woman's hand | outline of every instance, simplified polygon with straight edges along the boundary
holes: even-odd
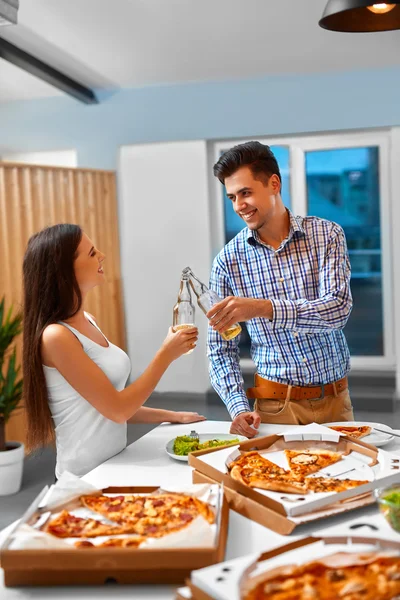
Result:
[[[198,337],[198,329],[194,326],[190,326],[186,328],[175,331],[171,326],[169,329],[168,334],[163,343],[161,349],[166,355],[171,362],[175,360],[187,352],[195,348]]]
[[[207,420],[205,416],[200,415],[196,412],[180,412],[174,411],[173,419],[174,420],[170,422],[176,423],[180,423],[184,424]]]

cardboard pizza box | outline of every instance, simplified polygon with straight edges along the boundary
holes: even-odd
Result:
[[[369,552],[377,553],[386,552],[393,553],[400,556],[400,541],[378,539],[365,536],[346,537],[330,535],[332,536],[306,537],[262,554],[252,554],[198,570],[192,572],[188,585],[191,595],[189,596],[186,587],[180,597],[186,600],[241,600],[249,584],[273,569],[293,564],[304,564],[337,553],[344,553],[352,555],[364,555]]]
[[[44,549],[40,548],[18,549],[10,548],[13,533],[19,525],[33,523],[41,515],[40,504],[48,488],[46,486],[28,509],[20,522],[8,537],[0,550],[1,567],[4,571],[4,586],[91,585],[99,585],[108,583],[131,584],[136,583],[163,584],[182,584],[193,570],[222,561],[225,555],[228,526],[229,510],[223,487],[219,485],[215,541],[214,546],[200,547],[190,547],[189,537],[187,547],[169,548],[86,548],[58,548]],[[158,487],[106,487],[101,492],[107,494],[149,494],[156,491]]]
[[[360,498],[358,497],[335,506],[330,506],[322,510],[316,511],[301,517],[290,518],[281,514],[273,509],[236,491],[229,488],[225,487],[225,494],[230,508],[241,515],[258,523],[282,535],[289,535],[298,527],[307,523],[312,522],[347,512],[373,504],[375,500],[374,496],[370,493]],[[194,469],[192,476],[193,483],[214,483],[214,480],[195,470]]]
[[[189,454],[189,464],[195,468],[194,481],[207,481],[200,476],[208,477],[208,481],[224,482],[228,500],[233,509],[282,534],[289,534],[298,525],[370,504],[374,502],[373,491],[376,487],[386,486],[397,480],[399,476],[398,456],[378,449],[359,440],[355,440],[317,424],[293,429],[286,433],[267,436],[246,441],[239,444],[234,448],[210,449]],[[338,471],[338,465],[343,472],[356,466],[359,470],[359,475],[354,479],[369,480],[366,484],[338,493],[318,493],[301,496],[301,494],[288,494],[252,488],[231,478],[227,471],[227,464],[242,452],[254,450],[262,452],[274,447],[300,449],[310,444],[314,447],[329,447],[343,453],[343,459],[329,468],[332,472]],[[271,459],[272,454],[265,455]]]

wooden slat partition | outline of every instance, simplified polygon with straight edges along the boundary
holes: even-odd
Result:
[[[86,307],[96,318],[105,335],[116,345],[125,348],[125,330],[121,282],[116,189],[115,172],[109,171],[39,166],[8,163],[0,163],[0,299],[5,293],[7,309],[12,302],[17,308],[22,306],[22,261],[28,239],[34,233],[46,226],[64,222],[77,223],[82,227],[95,244],[106,256],[104,267],[107,283],[91,291],[88,297]],[[25,441],[26,426],[23,407],[14,412],[6,428],[7,440]],[[21,359],[21,339],[17,343],[18,358]]]

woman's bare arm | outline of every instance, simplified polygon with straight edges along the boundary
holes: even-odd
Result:
[[[200,415],[196,412],[180,412],[168,410],[144,407],[143,406],[136,411],[136,412],[128,421],[128,423],[159,423],[163,422],[178,423],[190,423],[205,420],[204,416]]]
[[[73,333],[61,324],[52,324],[45,329],[42,338],[42,355],[44,364],[50,364],[45,359],[51,357],[51,365],[57,369],[74,389],[108,419],[121,423],[125,422],[137,412],[154,390],[162,376],[173,361],[193,347],[197,339],[197,328],[192,328],[174,332],[170,329],[166,339],[145,371],[132,383],[120,392],[115,389],[106,375],[85,353],[79,341]]]

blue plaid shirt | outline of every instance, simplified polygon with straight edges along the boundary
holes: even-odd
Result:
[[[338,224],[316,217],[296,217],[289,211],[290,218],[290,233],[277,250],[262,242],[256,232],[245,228],[227,244],[214,260],[209,285],[222,298],[230,295],[272,300],[273,319],[255,318],[245,323],[251,339],[251,356],[261,377],[274,381],[299,386],[327,384],[345,376],[350,368],[349,350],[342,330],[346,323],[352,308],[350,285],[350,266],[344,232]],[[226,405],[232,418],[243,412],[251,410],[244,389],[244,384],[239,363],[239,337],[227,342],[209,326],[208,339],[208,350],[211,383]]]

